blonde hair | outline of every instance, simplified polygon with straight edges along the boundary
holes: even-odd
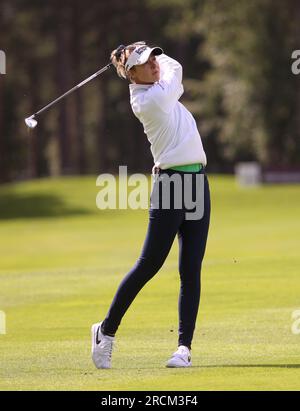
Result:
[[[143,41],[139,41],[141,42],[136,42],[131,44],[127,46],[120,46],[116,49],[111,52],[110,60],[116,69],[118,76],[124,79],[126,79],[130,80],[129,74],[125,69],[125,65],[130,55],[135,49],[136,47],[140,45],[144,45],[146,43]]]

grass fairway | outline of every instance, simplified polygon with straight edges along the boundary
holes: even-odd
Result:
[[[232,177],[210,176],[212,203],[211,227],[202,273],[202,294],[192,353],[193,367],[189,369],[167,369],[164,365],[170,354],[177,348],[177,302],[179,287],[177,264],[178,245],[176,240],[164,266],[154,279],[146,285],[127,312],[117,335],[117,346],[113,356],[113,368],[109,370],[96,370],[90,359],[90,326],[105,315],[118,284],[139,257],[148,221],[148,210],[97,210],[95,201],[98,190],[95,177],[48,179],[0,187],[0,309],[6,314],[6,335],[0,335],[0,390],[300,390],[300,336],[292,333],[292,312],[300,308],[300,185],[272,186],[247,189],[239,188]]]

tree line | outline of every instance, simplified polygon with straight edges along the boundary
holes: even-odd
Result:
[[[128,93],[128,83],[118,78],[113,68],[75,92],[41,115],[36,130],[26,130],[24,119],[108,63],[110,52],[120,44],[128,44],[138,40],[145,40],[162,48],[183,65],[185,91],[182,100],[196,118],[208,159],[208,169],[213,172],[230,172],[237,161],[256,160],[266,167],[273,165],[300,167],[300,75],[293,74],[291,68],[293,51],[300,48],[300,3],[296,0],[220,0],[129,0],[125,2],[121,0],[50,0],[46,2],[39,0],[0,0],[0,49],[6,53],[6,74],[0,76],[0,182],[54,175],[60,175],[116,172],[120,165],[128,165],[129,171],[151,172],[152,159],[147,140],[142,127],[131,112]]]

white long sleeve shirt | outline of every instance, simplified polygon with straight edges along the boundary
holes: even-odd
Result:
[[[165,169],[169,168],[173,166],[200,163],[205,166],[207,162],[201,139],[195,120],[190,112],[178,101],[184,91],[182,83],[182,67],[178,62],[164,54],[162,54],[156,57],[160,67],[160,80],[152,85],[129,84],[130,96],[130,101],[133,112],[143,125],[145,133],[151,145],[151,150],[154,160],[155,166]]]

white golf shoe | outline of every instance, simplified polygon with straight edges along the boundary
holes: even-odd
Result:
[[[114,342],[115,338],[110,336],[104,335],[101,331],[101,326],[102,322],[92,325],[91,331],[92,339],[92,359],[97,369],[101,368],[106,369],[111,368],[111,359]]]
[[[182,345],[178,347],[177,351],[173,353],[172,357],[167,361],[166,367],[173,368],[188,367],[192,365],[191,362],[191,354],[189,348],[185,346]]]

